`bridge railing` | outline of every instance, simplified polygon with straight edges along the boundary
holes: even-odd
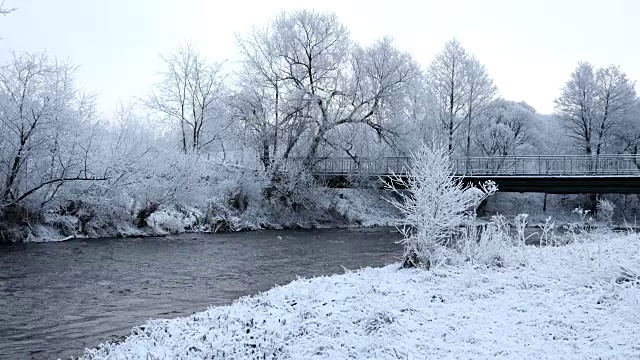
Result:
[[[597,157],[593,156],[553,155],[541,156],[531,155],[524,156],[484,157],[451,157],[453,173],[460,176],[585,176],[640,175],[640,156],[630,155],[601,155]],[[314,173],[322,175],[366,175],[371,176],[388,174],[392,173],[403,174],[411,167],[410,158],[402,157],[359,158],[355,159],[347,157],[337,157],[333,158],[318,158],[315,162]]]
[[[347,157],[339,157],[337,158],[328,158],[316,159],[314,167],[314,172],[318,174],[335,175],[378,175],[394,173],[404,174],[408,169],[410,157],[391,157],[369,158],[359,158],[355,159]]]

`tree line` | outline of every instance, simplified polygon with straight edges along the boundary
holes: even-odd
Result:
[[[351,38],[348,28],[332,13],[303,10],[282,13],[267,23],[235,37],[241,56],[237,66],[209,61],[192,45],[182,45],[170,54],[163,55],[164,66],[156,83],[134,103],[120,106],[113,115],[98,112],[95,96],[75,87],[76,65],[41,54],[14,54],[0,69],[0,212],[7,214],[22,206],[43,213],[72,199],[121,205],[133,209],[169,201],[195,202],[216,198],[220,192],[207,188],[214,181],[225,182],[224,173],[249,169],[267,174],[265,184],[275,181],[274,171],[295,157],[307,171],[321,157],[348,156],[357,161],[361,157],[405,156],[425,141],[437,137],[445,142],[451,156],[506,156],[518,154],[585,154],[624,153],[637,154],[640,141],[640,102],[632,82],[618,66],[599,68],[581,61],[558,95],[554,115],[539,114],[529,104],[502,99],[485,66],[456,39],[450,40],[425,69],[409,53],[399,49],[389,37],[362,45]]]

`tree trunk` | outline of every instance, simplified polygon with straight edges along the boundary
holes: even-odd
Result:
[[[21,166],[22,160],[22,156],[25,146],[27,140],[26,140],[25,136],[21,134],[21,139],[20,146],[14,159],[10,170],[5,182],[5,189],[1,199],[0,199],[3,202],[11,197],[12,201],[14,197],[12,190],[15,184]]]
[[[599,194],[595,193],[591,193],[593,194],[589,194],[588,199],[589,197],[589,205],[590,209],[589,209],[593,215],[595,215],[597,211],[597,205],[599,197]]]
[[[312,166],[316,156],[317,156],[317,152],[322,139],[323,139],[325,131],[321,127],[316,135],[312,140],[312,142],[309,153],[308,153],[307,157],[303,163],[306,168],[311,168],[311,165]]]
[[[267,170],[270,164],[270,162],[269,141],[267,137],[263,138],[263,145],[262,143],[263,149],[262,159],[263,165],[265,170]]]
[[[453,118],[451,118],[451,120],[449,124],[449,129],[448,146],[449,156],[453,155],[453,134],[454,136]]]
[[[187,151],[186,134],[186,133],[184,125],[184,119],[182,119],[180,124],[181,124],[182,142],[183,147],[183,151],[186,155]]]
[[[472,118],[472,113],[473,109],[472,102],[473,92],[470,93],[469,104],[469,108],[467,116],[468,118],[467,141],[466,139],[466,157],[470,157],[471,132]]]
[[[275,91],[275,105],[274,107],[275,111],[274,115],[275,117],[274,130],[273,149],[273,158],[277,158],[278,143],[279,118],[279,89],[277,81],[276,80]]]

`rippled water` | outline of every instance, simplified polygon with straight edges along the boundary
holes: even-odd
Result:
[[[95,347],[101,342],[126,335],[133,326],[141,324],[150,318],[173,318],[205,310],[207,306],[228,304],[239,297],[267,290],[277,284],[286,284],[298,276],[307,277],[343,273],[343,266],[352,269],[369,266],[380,266],[397,261],[402,253],[401,246],[394,242],[401,237],[390,228],[298,231],[265,231],[225,234],[189,234],[164,238],[79,240],[60,243],[24,244],[0,248],[0,359],[45,359],[80,355],[85,347]]]

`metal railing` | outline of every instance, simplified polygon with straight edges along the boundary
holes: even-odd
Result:
[[[525,155],[521,156],[487,157],[451,157],[452,166],[454,174],[461,176],[610,176],[614,175],[627,176],[640,176],[640,156],[632,155],[602,155],[598,156],[560,155]],[[318,175],[384,175],[392,173],[403,174],[411,167],[410,158],[402,157],[359,158],[339,157],[335,158],[319,158],[314,161],[314,172]]]

